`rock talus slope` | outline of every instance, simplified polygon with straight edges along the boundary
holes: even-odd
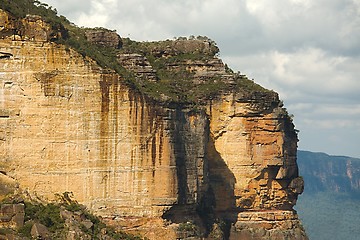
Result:
[[[208,99],[200,110],[185,104],[161,104],[127,85],[124,78],[112,71],[101,68],[92,60],[64,46],[48,41],[47,27],[34,29],[34,37],[23,38],[5,33],[0,40],[0,117],[0,195],[5,195],[16,189],[50,201],[58,194],[72,192],[77,201],[85,205],[96,214],[131,230],[138,230],[151,239],[159,236],[146,222],[156,222],[158,233],[164,231],[163,239],[192,237],[214,239],[216,227],[221,225],[222,238],[235,239],[307,239],[295,212],[292,208],[303,187],[302,179],[298,175],[296,160],[297,137],[291,120],[274,92],[254,92],[250,93],[227,91],[212,99]],[[201,82],[206,80],[207,74],[222,74],[226,79],[224,64],[215,57],[212,62],[190,62],[178,64],[194,69]],[[5,30],[10,20],[1,11],[0,24]],[[180,226],[190,222],[199,230],[194,233]],[[146,73],[151,72],[151,81],[156,81],[155,72],[146,62]],[[127,59],[134,55],[138,60],[139,54],[127,54]],[[34,23],[43,26],[36,17]],[[133,64],[140,61],[126,60]]]

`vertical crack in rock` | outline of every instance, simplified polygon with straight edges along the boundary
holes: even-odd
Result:
[[[235,223],[237,214],[235,196],[235,187],[236,179],[233,173],[229,168],[219,152],[216,150],[214,138],[210,132],[208,133],[210,137],[207,147],[206,158],[208,166],[209,184],[204,201],[200,207],[200,213],[210,231],[214,224],[220,219],[226,223],[223,229],[225,239],[229,238],[230,230],[230,226]]]
[[[173,115],[174,122],[173,120],[173,137],[172,135],[174,146],[174,152],[176,165],[177,169],[178,189],[178,205],[184,205],[188,203],[189,190],[188,185],[188,176],[186,167],[187,163],[186,148],[184,125],[186,122],[184,114],[181,109],[175,108]]]
[[[106,198],[110,196],[110,193],[115,191],[110,187],[115,185],[117,160],[118,158],[117,145],[119,141],[118,136],[119,132],[118,128],[119,96],[118,98],[119,89],[118,76],[111,73],[105,73],[101,75],[101,79],[99,82],[99,86],[101,93],[100,118],[99,133],[100,131],[100,159],[96,161],[97,171],[101,172],[101,183],[104,188],[104,193],[103,197]]]
[[[100,158],[97,162],[97,168],[102,170],[102,178],[100,183],[103,187],[103,198],[109,197],[108,196],[109,191],[108,187],[109,173],[105,170],[108,163],[109,157],[109,149],[110,145],[109,138],[109,119],[110,91],[110,87],[112,83],[107,75],[102,75],[102,79],[99,83],[101,92],[101,109],[100,132]]]
[[[101,111],[100,132],[100,148],[101,154],[100,152],[101,161],[106,161],[108,157],[108,146],[109,120],[109,115],[110,93],[110,89],[111,83],[106,75],[102,75],[102,78],[100,82],[99,81],[101,92]]]
[[[170,110],[172,120],[170,124],[171,132],[171,139],[174,150],[177,178],[177,203],[168,210],[162,217],[177,223],[185,222],[191,219],[195,221],[197,225],[202,226],[204,222],[198,212],[204,200],[207,198],[206,193],[208,186],[208,172],[206,156],[206,151],[208,139],[208,117],[202,112],[193,112],[179,106],[179,107]]]

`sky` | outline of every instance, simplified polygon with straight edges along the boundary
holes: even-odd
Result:
[[[216,42],[220,50],[220,58],[235,71],[239,71],[263,86],[278,92],[289,113],[294,115],[294,123],[299,132],[299,149],[360,158],[360,0],[170,0],[41,0],[57,9],[59,15],[63,15],[78,26],[93,27],[104,27],[116,31],[122,37],[129,37],[134,40],[141,41],[163,40],[181,36],[207,36]]]

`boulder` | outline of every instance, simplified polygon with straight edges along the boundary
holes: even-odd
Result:
[[[49,239],[50,233],[46,226],[42,224],[38,223],[34,223],[31,229],[31,236],[36,239]]]
[[[113,48],[118,49],[122,47],[122,42],[121,37],[115,32],[117,31],[113,31],[106,29],[101,28],[98,28],[94,29],[86,30],[85,35],[88,41],[89,41],[98,45],[106,47],[110,47]]]

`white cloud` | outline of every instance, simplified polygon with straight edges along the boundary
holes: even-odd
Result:
[[[118,10],[118,1],[116,0],[92,0],[87,2],[90,6],[87,12],[81,12],[78,16],[76,20],[76,23],[81,26],[90,27],[106,27],[110,25],[110,22],[112,22],[112,18],[117,14]]]
[[[304,119],[304,123],[312,126],[312,128],[328,129],[332,129],[335,127],[339,129],[346,128],[351,129],[355,131],[359,131],[360,124],[356,121],[348,120],[341,120],[337,119],[333,120],[332,119],[324,120]]]
[[[360,104],[351,104],[347,105],[339,104],[322,104],[319,106],[317,111],[321,114],[327,115],[331,115],[335,116],[338,115],[348,117],[352,116],[356,116],[358,119],[360,116]]]
[[[312,103],[292,103],[294,104],[290,104],[286,105],[289,106],[287,107],[295,111],[310,111],[314,108],[314,104]]]
[[[354,1],[344,0],[295,1],[278,0],[247,0],[246,5],[249,13],[259,21],[264,32],[264,39],[274,42],[278,49],[290,51],[295,45],[300,46],[312,46],[318,48],[329,48],[333,51],[342,53],[353,54],[352,49],[358,47],[357,41],[360,36],[360,23],[359,4]]]
[[[323,102],[332,101],[331,99],[343,99],[345,102],[351,99],[360,100],[359,91],[360,93],[360,69],[354,66],[360,66],[360,59],[346,56],[333,56],[321,49],[313,48],[301,48],[294,52],[281,52],[272,50],[258,55],[231,57],[225,57],[225,59],[233,68],[242,69],[245,73],[249,72],[257,81],[269,88],[273,88],[279,91],[282,96],[287,100],[300,100],[299,98],[314,100],[316,98],[322,98]],[[297,91],[301,91],[300,96]]]
[[[79,25],[92,26],[105,25],[111,28],[116,28],[121,35],[130,35],[139,40],[160,39],[164,37],[171,38],[175,36],[190,34],[207,34],[219,41],[233,44],[229,48],[225,46],[224,51],[231,55],[230,48],[234,54],[248,52],[261,52],[265,49],[291,50],[295,47],[308,46],[319,48],[328,48],[334,51],[353,54],[352,49],[357,48],[360,35],[360,5],[358,0],[328,0],[308,1],[294,0],[290,1],[284,0],[225,0],[221,1],[215,0],[202,1],[198,0],[167,1],[161,0],[134,0],[130,1],[110,0],[64,0],[60,1],[52,0],[44,0],[49,4],[53,5]],[[242,44],[234,44],[235,39]]]
[[[90,11],[91,6],[90,1],[86,0],[60,0],[62,1],[56,0],[41,0],[41,2],[45,2],[51,6],[55,7],[58,11],[60,15],[63,15],[67,17],[70,21],[75,22],[77,23],[75,24],[79,24],[77,21],[78,16],[82,14],[82,13],[86,13]]]
[[[348,57],[338,56],[331,56],[321,49],[309,48],[307,49],[301,49],[293,53],[283,53],[275,52],[271,54],[272,60],[275,66],[275,72],[274,76],[282,84],[291,87],[303,88],[310,93],[324,95],[333,95],[353,93],[358,93],[360,90],[360,81],[354,76],[349,75],[343,69],[347,61],[354,61],[354,59],[349,59]],[[360,68],[358,71],[360,75]]]

